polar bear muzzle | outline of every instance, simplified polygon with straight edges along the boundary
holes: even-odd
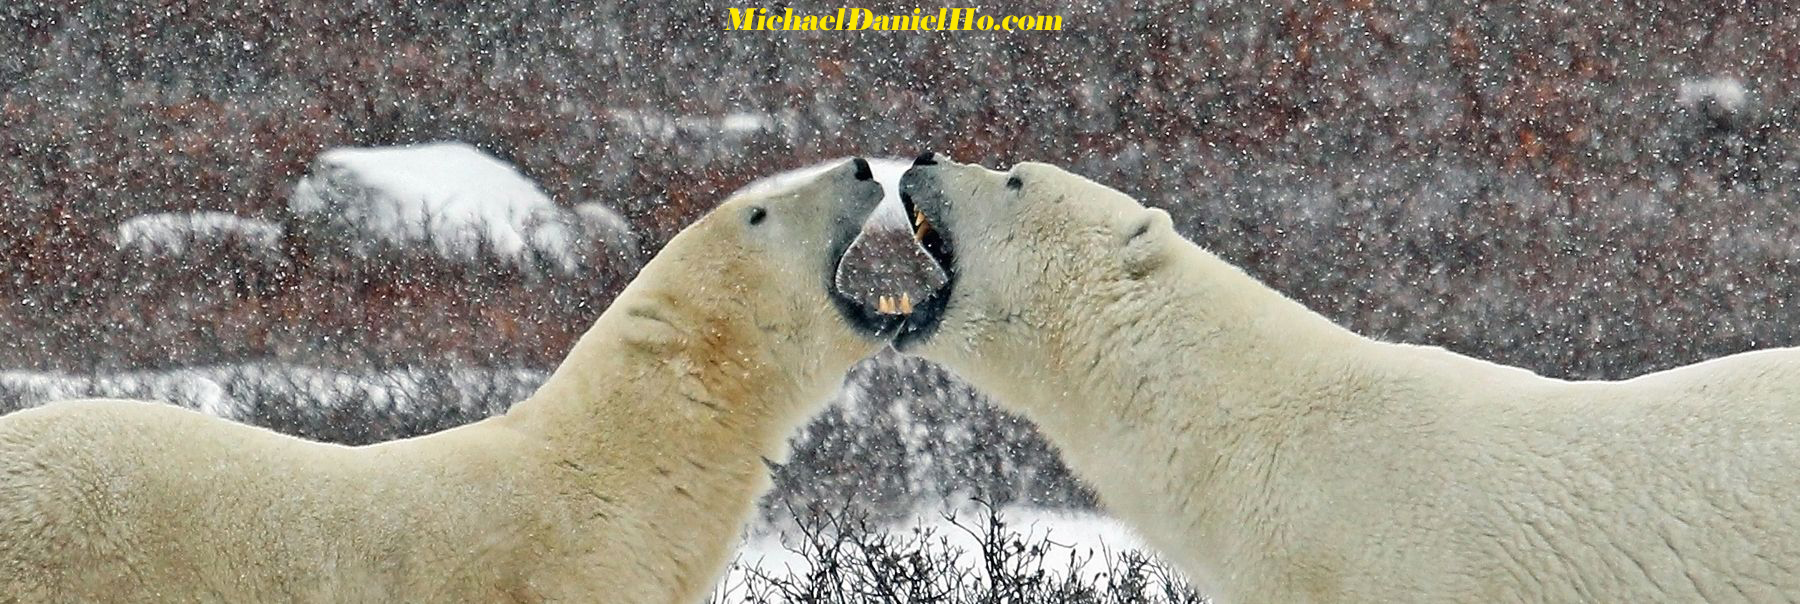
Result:
[[[887,250],[898,248],[898,244],[875,237],[865,227],[882,195],[882,188],[878,185],[872,188],[874,200],[869,204],[849,203],[840,208],[836,231],[832,234],[830,256],[833,260],[827,272],[826,289],[839,314],[853,329],[872,337],[886,337],[896,332],[904,319],[898,311],[903,299],[905,305],[910,306],[910,298],[882,295],[876,305],[876,291],[886,291],[885,275],[892,272],[891,262],[877,256],[888,255]],[[843,170],[852,170],[853,178],[858,182],[874,184],[873,170],[867,160],[857,156]]]
[[[934,153],[928,151],[918,156],[901,179],[899,196],[906,215],[911,218],[913,238],[946,275],[944,285],[931,297],[911,306],[895,337],[894,346],[903,351],[935,334],[956,285],[957,277],[953,236],[944,211],[947,205],[937,174],[939,164]]]

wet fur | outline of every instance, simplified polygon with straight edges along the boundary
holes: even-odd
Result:
[[[697,602],[710,591],[758,497],[769,485],[764,459],[782,457],[786,436],[835,390],[850,364],[876,351],[880,341],[835,320],[820,275],[829,268],[827,237],[846,221],[808,213],[846,211],[857,224],[881,197],[878,184],[848,178],[856,170],[847,164],[804,187],[766,199],[731,200],[673,239],[599,319],[540,390],[504,415],[429,436],[356,448],[311,442],[165,405],[124,401],[68,401],[0,417],[0,603],[84,601],[163,602]],[[768,204],[785,232],[753,241],[738,215],[748,204]]]
[[[1110,508],[1225,602],[1791,601],[1800,589],[1800,349],[1781,349],[1741,354],[1619,382],[1567,382],[1433,348],[1375,341],[1342,329],[1176,234],[1160,210],[1147,210],[1127,196],[1050,166],[1021,164],[1022,192],[1001,187],[1007,174],[948,164],[908,176],[903,185],[965,249],[958,267],[963,283],[933,337],[915,348],[1037,422]]]

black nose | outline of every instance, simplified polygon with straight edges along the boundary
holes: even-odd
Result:
[[[869,181],[873,179],[872,171],[869,163],[864,158],[858,157],[853,159],[856,170],[854,175],[857,180]]]
[[[929,166],[936,165],[935,157],[933,152],[927,151],[918,156],[914,161],[913,166]]]

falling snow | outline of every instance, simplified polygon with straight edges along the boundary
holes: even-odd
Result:
[[[317,218],[354,230],[348,239],[358,244],[427,245],[448,258],[470,261],[489,253],[507,261],[521,262],[528,258],[544,259],[562,271],[575,271],[579,262],[569,251],[588,223],[605,230],[629,228],[598,203],[586,203],[576,209],[586,221],[571,220],[576,215],[556,205],[544,192],[510,166],[464,143],[434,143],[390,148],[336,148],[321,153],[306,177],[301,178],[289,200],[289,209],[300,219]],[[602,235],[617,240],[618,234]]]
[[[1047,33],[727,32],[709,3],[424,2],[103,4],[20,0],[0,7],[0,412],[71,396],[119,396],[163,401],[318,439],[360,443],[430,432],[497,413],[535,386],[649,256],[682,227],[743,186],[783,186],[769,176],[850,156],[907,157],[927,149],[1000,168],[1025,160],[1058,163],[1169,211],[1181,233],[1341,324],[1381,339],[1430,344],[1564,378],[1620,378],[1745,350],[1800,343],[1800,12],[1781,4],[1264,2],[1023,2],[1009,11],[1062,14],[1067,30]],[[898,523],[922,507],[969,501],[1094,512],[1098,504],[1032,428],[939,368],[888,352],[855,368],[831,407],[801,433],[764,509],[774,519],[787,501],[857,504]],[[890,191],[902,162],[876,161],[876,175]],[[890,200],[874,226],[905,228]]]

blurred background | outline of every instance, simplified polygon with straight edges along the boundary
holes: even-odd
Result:
[[[1412,1],[1023,2],[981,8],[991,14],[1063,14],[1064,32],[729,32],[724,6],[695,2],[408,1],[115,3],[27,0],[0,3],[0,411],[88,393],[159,399],[313,438],[358,444],[435,431],[498,412],[533,389],[650,255],[683,226],[753,178],[846,155],[909,157],[927,148],[998,168],[1024,160],[1055,162],[1170,211],[1182,233],[1341,324],[1381,339],[1434,345],[1568,379],[1620,378],[1740,351],[1799,343],[1800,207],[1800,12],[1772,2]],[[1095,502],[1031,429],[940,369],[888,353],[855,368],[831,409],[803,432],[766,508],[852,504],[892,518],[932,503],[967,499],[1084,509]],[[478,223],[453,247],[444,231],[375,234],[340,211],[380,193],[328,184],[348,163],[324,161],[328,149],[452,142],[506,165],[541,196],[534,217],[495,232]],[[868,2],[877,12],[906,12],[918,5]]]

